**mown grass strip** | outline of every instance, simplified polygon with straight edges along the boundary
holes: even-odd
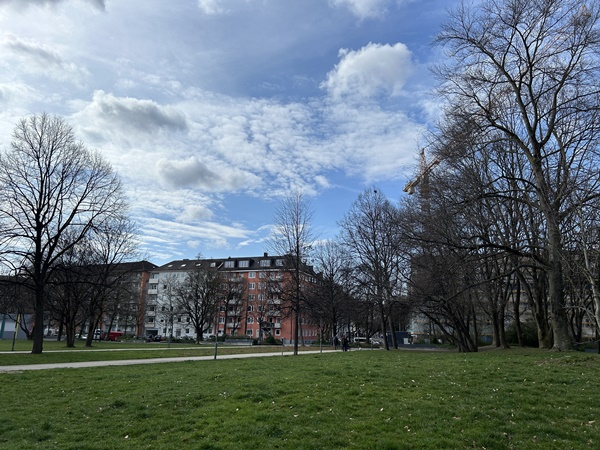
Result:
[[[27,350],[2,351],[0,346],[0,366],[31,364],[42,364],[59,363],[138,359],[206,356],[214,355],[214,345],[188,345],[179,344],[175,345],[161,344],[111,343],[100,342],[91,348],[81,346],[74,348],[68,348],[62,343],[54,342],[50,345],[45,347],[44,354],[30,354],[31,347]],[[219,344],[218,355],[225,355],[243,353],[280,353],[284,350],[291,351],[293,347],[267,346],[246,346],[224,345]],[[318,347],[304,347],[300,350],[318,350]]]
[[[239,360],[224,360],[140,366],[61,370],[0,375],[0,391],[5,407],[0,414],[0,448],[91,449],[154,448],[237,449],[241,448],[328,449],[538,448],[542,449],[595,448],[600,442],[597,420],[600,413],[600,368],[598,356],[581,353],[551,353],[535,350],[511,350],[475,354],[367,351]]]

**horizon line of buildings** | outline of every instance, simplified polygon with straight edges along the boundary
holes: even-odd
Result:
[[[236,282],[240,287],[239,292],[219,300],[218,310],[209,315],[202,337],[227,335],[262,340],[269,334],[287,344],[293,342],[293,316],[287,313],[287,301],[282,294],[284,289],[283,284],[289,280],[291,268],[285,256],[272,256],[265,252],[262,256],[190,259],[186,258],[170,261],[160,266],[147,261],[129,263],[131,272],[138,275],[136,282],[139,286],[139,295],[135,321],[123,322],[117,318],[112,326],[104,319],[99,326],[101,332],[115,331],[140,337],[157,336],[171,336],[176,339],[196,339],[196,331],[191,317],[182,310],[173,309],[168,300],[169,284],[175,281],[183,282],[187,274],[199,269],[217,271],[225,275],[224,282]],[[315,321],[301,315],[299,322],[299,340],[304,344],[310,344],[319,339],[319,330]],[[302,283],[316,283],[316,276],[311,266],[305,265]]]

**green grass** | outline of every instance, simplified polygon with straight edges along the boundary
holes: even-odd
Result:
[[[202,356],[209,356],[214,354],[214,343],[197,345],[191,344],[180,344],[132,342],[95,342],[92,348],[85,347],[83,340],[74,348],[67,348],[64,342],[48,341],[44,343],[44,353],[35,355],[31,354],[31,341],[19,341],[15,347],[15,352],[10,352],[12,342],[0,341],[0,366],[9,365],[59,363],[95,361],[179,357]],[[281,353],[282,346],[240,346],[219,344],[218,351],[219,355],[242,353],[255,353],[268,352]],[[301,349],[317,350],[319,347],[305,347]],[[283,350],[292,351],[292,346],[287,346]],[[19,352],[28,352],[23,354]]]
[[[89,449],[179,449],[183,448],[206,449],[438,449],[442,448],[541,449],[597,448],[600,444],[600,360],[598,355],[572,352],[558,353],[536,350],[512,350],[463,354],[451,352],[357,351],[283,357],[177,363],[155,365],[55,370],[0,374],[0,394],[3,405],[0,415],[0,448]]]

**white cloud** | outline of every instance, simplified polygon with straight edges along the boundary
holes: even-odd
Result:
[[[221,0],[197,0],[198,6],[201,11],[205,14],[210,15],[221,14],[227,11],[224,7]]]
[[[257,176],[234,167],[228,167],[216,162],[212,164],[215,168],[214,170],[210,169],[208,165],[201,161],[196,154],[185,159],[177,160],[171,160],[164,158],[157,160],[157,172],[161,182],[169,186],[179,188],[197,187],[214,192],[223,191],[235,191],[244,188],[251,188],[256,187],[260,180]]]
[[[321,86],[326,89],[333,98],[350,97],[361,97],[366,98],[384,94],[395,96],[400,95],[406,82],[413,70],[410,51],[404,44],[400,43],[392,45],[370,43],[356,52],[345,49],[340,50],[341,61],[327,74],[327,79]]]
[[[0,6],[5,5],[11,5],[18,8],[24,8],[34,6],[49,6],[54,7],[59,5],[59,4],[71,1],[71,0],[7,0],[0,0]],[[105,0],[84,0],[85,2],[102,11],[106,10]]]
[[[330,0],[331,4],[336,7],[344,7],[350,10],[355,16],[361,20],[367,19],[380,18],[386,13],[388,0]]]
[[[372,183],[384,179],[393,178],[408,165],[413,164],[413,157],[420,137],[424,131],[423,125],[417,123],[402,112],[389,112],[373,106],[355,105],[349,105],[342,103],[333,103],[328,111],[328,116],[332,133],[331,138],[322,144],[330,151],[338,151],[344,159],[342,165],[343,169],[347,174],[360,179],[367,183]]]
[[[184,211],[176,218],[184,223],[192,223],[196,222],[200,220],[209,220],[213,218],[214,214],[210,209],[203,205],[187,205],[184,210]]]
[[[0,44],[6,51],[3,60],[0,64],[7,66],[9,70],[14,71],[18,70],[23,73],[32,74],[42,77],[48,77],[60,81],[65,81],[80,85],[85,83],[90,75],[87,69],[79,66],[72,62],[68,62],[64,60],[58,51],[42,43],[32,40],[26,40],[10,34],[6,34],[0,42]]]
[[[94,138],[107,138],[112,135],[120,135],[124,137],[134,137],[139,134],[152,135],[161,131],[182,132],[188,128],[185,116],[180,110],[171,106],[164,106],[152,100],[139,99],[127,97],[117,97],[99,90],[94,92],[92,101],[74,116],[83,132]]]

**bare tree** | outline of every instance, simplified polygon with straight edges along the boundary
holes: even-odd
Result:
[[[572,345],[568,330],[567,310],[563,286],[563,222],[573,209],[598,196],[597,154],[600,131],[600,60],[599,56],[600,40],[598,25],[600,6],[597,2],[583,3],[577,0],[487,0],[471,4],[463,3],[452,12],[437,41],[446,45],[452,62],[437,71],[442,80],[441,91],[451,103],[451,114],[473,118],[480,125],[479,134],[495,141],[499,132],[517,147],[527,162],[532,175],[531,188],[537,208],[544,218],[547,229],[545,267],[547,273],[554,349],[570,349]]]
[[[301,193],[296,193],[284,199],[275,212],[275,225],[271,237],[270,244],[273,253],[286,256],[285,261],[289,269],[288,276],[283,282],[285,285],[282,290],[282,295],[289,305],[293,320],[293,327],[294,355],[298,354],[300,318],[304,295],[303,291],[306,285],[304,277],[307,271],[307,259],[315,237],[311,224],[313,213],[310,203],[305,199]]]
[[[377,189],[369,188],[360,194],[340,224],[342,241],[352,256],[357,274],[355,280],[362,283],[368,294],[367,296],[376,302],[382,332],[384,336],[385,348],[389,351],[389,346],[387,338],[389,311],[393,302],[397,301],[404,281],[404,277],[399,235],[397,228],[398,222],[398,209]],[[392,339],[396,343],[394,329],[391,329]]]
[[[201,256],[199,255],[193,270],[188,271],[183,281],[177,285],[176,296],[177,294],[177,309],[189,317],[196,334],[196,343],[198,343],[203,339],[203,335],[209,325],[214,319],[215,306],[219,297],[221,296],[222,282],[222,274],[213,268],[202,266]]]
[[[32,353],[41,353],[43,349],[43,320],[46,301],[46,288],[56,261],[87,235],[93,227],[98,227],[115,215],[122,214],[125,206],[120,180],[100,154],[86,149],[82,143],[76,141],[71,127],[61,118],[43,114],[20,120],[15,129],[10,150],[0,155],[0,244],[2,262],[13,270],[30,278],[35,297],[34,316],[34,337]],[[70,240],[63,239],[68,231]]]
[[[246,313],[246,321],[250,323],[258,323],[259,327],[259,333],[258,337],[259,341],[263,341],[266,336],[270,335],[274,337],[274,330],[278,319],[281,320],[282,314],[282,307],[283,279],[282,275],[279,271],[267,270],[261,270],[258,274],[257,294],[247,294]]]
[[[160,295],[160,302],[161,307],[157,314],[159,319],[164,325],[169,341],[173,338],[175,318],[180,314],[181,314],[179,293],[181,289],[181,284],[176,273],[170,273],[160,280],[162,287]]]
[[[242,323],[242,318],[245,316],[242,311],[246,297],[246,280],[242,275],[232,272],[231,273],[221,272],[220,296],[224,304],[224,334],[237,335],[238,330]]]
[[[309,298],[309,307],[313,315],[321,325],[322,333],[332,338],[338,335],[340,330],[338,328],[344,319],[352,315],[352,311],[355,307],[354,298],[351,294],[352,287],[351,282],[352,265],[350,256],[346,250],[338,241],[326,241],[317,245],[314,250],[315,269],[319,274],[319,280]]]

